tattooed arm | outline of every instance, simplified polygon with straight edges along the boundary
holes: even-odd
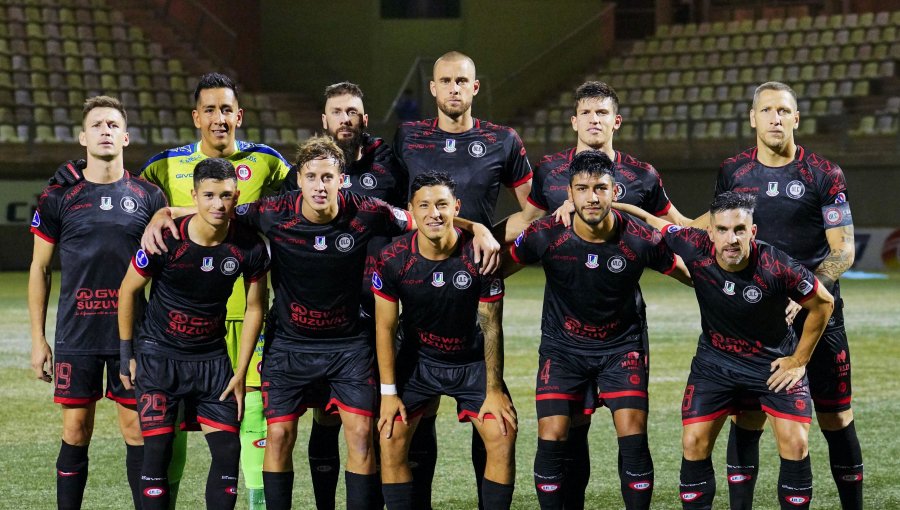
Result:
[[[483,422],[484,416],[489,413],[494,416],[503,435],[507,435],[507,423],[515,430],[517,426],[516,412],[509,396],[504,389],[503,376],[504,353],[502,323],[502,299],[492,302],[480,302],[478,309],[478,317],[484,336],[484,351],[487,383],[486,390],[486,397],[478,416],[478,420]]]
[[[855,253],[854,228],[852,224],[846,226],[829,229],[825,231],[830,253],[813,272],[829,291],[833,290],[835,281],[854,264]]]

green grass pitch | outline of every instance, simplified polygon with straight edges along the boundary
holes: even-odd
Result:
[[[900,345],[897,337],[900,330],[900,274],[892,274],[888,280],[842,281],[852,353],[854,378],[854,409],[866,466],[865,485],[867,508],[900,508],[900,484],[896,483],[900,447],[898,419],[900,409]],[[60,442],[60,411],[52,402],[50,386],[33,378],[28,367],[30,348],[26,294],[27,274],[3,273],[0,282],[0,385],[3,389],[0,410],[0,508],[45,509],[55,507],[54,465]],[[681,428],[679,412],[681,396],[699,331],[699,315],[692,291],[663,276],[648,272],[642,283],[648,307],[652,350],[650,440],[656,475],[653,509],[680,509],[677,493]],[[536,440],[536,424],[533,397],[544,276],[539,269],[528,269],[508,280],[504,324],[506,339],[506,379],[521,415],[517,454],[517,485],[513,508],[526,509],[537,508],[531,473]],[[85,509],[122,509],[131,506],[124,470],[124,447],[116,426],[113,403],[105,400],[100,403],[91,451],[90,475],[84,503]],[[435,509],[474,509],[475,489],[469,456],[470,426],[456,423],[454,402],[444,400],[438,422],[440,451],[433,498]],[[587,496],[588,509],[622,509],[616,466],[616,446],[609,413],[601,409],[595,414],[591,434],[592,475]],[[187,470],[178,503],[180,508],[201,508],[209,456],[201,436],[195,433],[190,436]],[[840,508],[829,470],[826,443],[814,422],[809,438],[815,479],[813,509]],[[757,509],[778,509],[775,494],[778,460],[771,431],[762,439],[761,470],[756,493]],[[302,417],[296,454],[295,508],[312,508],[312,496],[304,452],[310,417]],[[719,489],[717,508],[728,506],[724,473],[725,428],[714,454]],[[48,323],[50,339],[55,319],[55,294]],[[339,487],[338,508],[343,507],[343,487]],[[238,501],[238,508],[247,508],[243,492]]]

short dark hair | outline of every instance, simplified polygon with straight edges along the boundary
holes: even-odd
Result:
[[[433,170],[417,175],[414,179],[410,188],[410,202],[417,191],[423,187],[434,186],[445,186],[450,190],[452,195],[455,197],[456,182],[447,173]]]
[[[209,179],[222,181],[230,179],[237,181],[235,168],[231,162],[225,159],[219,158],[208,158],[199,162],[195,167],[193,173],[193,181],[194,189],[197,189],[202,181]]]
[[[754,92],[751,108],[755,110],[757,103],[758,103],[760,94],[764,91],[768,90],[788,92],[793,99],[795,107],[797,106],[797,94],[790,86],[784,83],[776,81],[770,81],[762,84],[757,87]]]
[[[82,125],[90,111],[96,108],[113,108],[120,112],[127,127],[127,116],[125,108],[117,98],[109,96],[102,95],[88,98],[83,105],[83,116]]]
[[[229,77],[223,74],[214,72],[202,75],[194,91],[194,97],[195,103],[198,102],[201,91],[207,89],[226,88],[232,90],[234,96],[237,101],[239,93],[236,83]]]
[[[609,98],[613,105],[613,110],[617,115],[619,107],[619,100],[615,91],[611,86],[604,82],[598,81],[588,81],[579,86],[576,90],[574,97],[576,110],[582,99],[595,98],[604,99]]]
[[[326,101],[330,98],[347,94],[362,99],[364,96],[363,92],[359,85],[348,81],[344,81],[342,82],[336,83],[329,85],[325,88],[324,95]]]
[[[752,217],[757,201],[756,196],[748,193],[730,191],[726,191],[716,196],[710,205],[710,214],[714,215],[720,212],[727,210],[741,209],[747,211]]]
[[[296,160],[295,165],[299,171],[307,162],[319,159],[332,159],[336,161],[342,173],[345,169],[345,158],[343,152],[333,139],[329,136],[314,136],[301,143],[296,154]]]
[[[605,152],[598,150],[587,150],[578,153],[572,160],[568,169],[570,187],[574,178],[578,174],[585,174],[589,176],[599,176],[608,175],[613,182],[615,182],[614,169],[614,165],[612,161]]]

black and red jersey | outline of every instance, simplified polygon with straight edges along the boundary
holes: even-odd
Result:
[[[348,342],[363,345],[369,340],[359,321],[361,287],[368,244],[373,236],[395,237],[411,229],[412,219],[407,211],[393,207],[381,200],[342,190],[338,194],[339,210],[337,217],[327,224],[316,224],[304,218],[301,212],[302,192],[294,191],[237,207],[236,220],[254,227],[269,238],[273,262],[272,283],[275,293],[274,309],[277,316],[277,324],[272,348],[304,352],[335,352],[349,348]]]
[[[269,267],[269,258],[265,244],[255,231],[247,226],[231,222],[226,239],[214,246],[200,246],[189,239],[188,226],[191,221],[203,221],[193,214],[176,220],[180,239],[175,239],[168,229],[162,231],[168,252],[157,255],[149,255],[140,248],[132,259],[131,264],[141,276],[153,279],[149,301],[136,347],[137,352],[151,352],[179,359],[205,359],[226,353],[225,334],[226,305],[239,276],[243,276],[246,282],[254,282],[265,277]]]
[[[614,176],[616,183],[616,201],[634,205],[657,216],[665,215],[672,205],[665,191],[660,175],[652,165],[638,160],[629,154],[616,151],[614,162]],[[568,197],[567,192],[569,181],[568,169],[576,153],[575,147],[557,153],[543,156],[534,172],[531,192],[528,199],[531,204],[543,210],[552,212],[557,210]]]
[[[58,246],[62,271],[54,351],[65,354],[105,355],[118,353],[118,327],[117,320],[118,290],[128,267],[128,261],[140,244],[140,238],[149,220],[158,209],[166,206],[165,194],[155,185],[133,177],[126,171],[122,179],[108,184],[98,184],[83,180],[71,187],[49,186],[42,192],[31,225],[31,232],[45,240]],[[142,295],[137,306],[140,314],[145,304]]]
[[[776,168],[765,166],[757,158],[757,148],[749,149],[723,162],[716,183],[715,194],[730,191],[745,192],[757,196],[757,204],[753,220],[758,226],[757,238],[786,252],[808,268],[814,269],[831,253],[825,234],[826,229],[852,225],[852,221],[844,176],[840,166],[814,153],[806,151],[802,146],[797,146],[796,159],[785,166]]]
[[[512,189],[527,182],[532,176],[532,170],[521,140],[517,133],[511,128],[476,119],[473,128],[463,133],[449,133],[439,129],[437,119],[403,123],[397,130],[393,149],[401,163],[407,171],[410,184],[418,175],[434,170],[448,173],[456,182],[456,195],[461,201],[460,217],[489,226],[494,223],[494,214],[501,184]]]
[[[586,241],[550,216],[534,222],[518,237],[510,249],[513,259],[520,264],[542,263],[546,277],[542,322],[542,341],[572,354],[605,355],[642,347],[643,320],[638,302],[635,298],[639,280],[646,267],[668,274],[675,268],[676,257],[663,241],[660,232],[634,217],[611,209],[615,222],[615,236],[606,242],[596,243]]]
[[[714,246],[706,230],[670,225],[664,229],[664,239],[674,252],[682,257],[691,275],[700,310],[702,332],[700,336],[697,355],[734,368],[746,367],[768,371],[771,361],[794,353],[798,339],[793,330],[785,322],[785,312],[789,298],[800,303],[816,294],[818,281],[808,269],[782,251],[764,242],[752,242],[748,266],[739,272],[730,272],[720,267],[716,261]]]
[[[479,302],[492,302],[502,299],[504,292],[503,279],[479,274],[479,266],[475,264],[472,235],[458,231],[459,238],[452,254],[445,260],[429,260],[420,253],[416,244],[419,233],[415,232],[396,239],[382,251],[376,272],[372,277],[372,288],[374,293],[390,301],[400,301],[402,305],[401,325],[403,332],[404,351],[407,346],[429,360],[447,363],[466,363],[484,359],[483,336],[477,320]]]

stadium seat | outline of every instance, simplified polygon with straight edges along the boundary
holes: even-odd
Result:
[[[881,115],[877,117],[876,129],[875,129],[877,134],[884,135],[896,135],[898,132],[898,115]]]

